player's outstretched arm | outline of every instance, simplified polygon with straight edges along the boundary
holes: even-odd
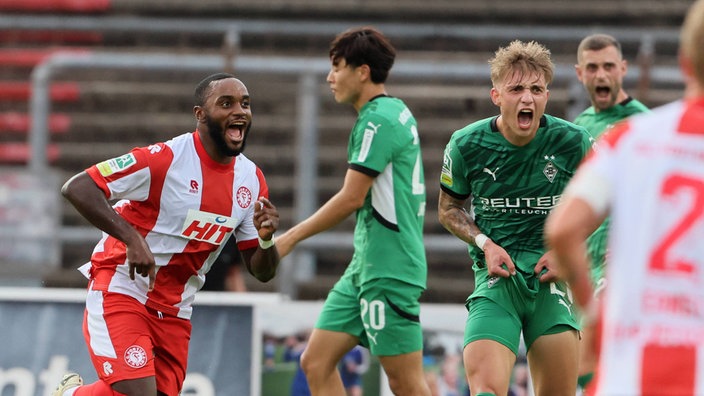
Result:
[[[314,235],[334,227],[364,205],[365,198],[374,181],[373,177],[352,169],[348,168],[342,189],[337,193],[312,215],[305,220],[291,228],[277,239],[277,246],[282,258],[292,251],[296,244]]]

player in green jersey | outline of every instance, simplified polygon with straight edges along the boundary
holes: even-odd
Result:
[[[521,333],[527,347],[527,356],[536,396],[574,394],[577,386],[578,330],[569,291],[554,271],[551,255],[544,247],[543,228],[546,217],[559,200],[564,187],[593,142],[585,129],[564,120],[545,114],[554,67],[549,50],[535,42],[514,41],[496,52],[490,61],[492,82],[491,99],[500,109],[500,115],[475,122],[455,132],[445,150],[439,201],[439,220],[447,230],[468,244],[475,277],[475,289],[467,300],[468,317],[465,329],[464,365],[473,395],[504,395],[508,392],[512,369],[515,364]]]
[[[649,111],[647,107],[642,103],[628,95],[623,86],[623,80],[627,72],[627,62],[623,57],[620,43],[612,36],[604,34],[594,34],[583,39],[578,47],[577,56],[578,62],[575,66],[577,77],[584,86],[590,97],[591,106],[578,115],[574,123],[585,127],[595,139],[602,134],[613,124],[631,115]],[[599,290],[603,282],[603,267],[606,256],[606,232],[608,224],[608,219],[590,238],[588,242],[588,250],[593,259],[594,266],[593,273],[596,289]]]
[[[424,378],[422,363],[422,331],[419,320],[420,306],[419,299],[426,286],[427,266],[422,232],[425,208],[424,174],[416,119],[401,100],[387,95],[384,83],[395,59],[395,51],[387,39],[376,29],[365,27],[342,32],[333,42],[329,53],[332,64],[327,80],[337,102],[352,105],[359,115],[348,139],[348,169],[341,190],[310,217],[293,227],[277,239],[279,254],[285,257],[298,242],[336,225],[355,212],[354,254],[344,274],[329,293],[301,361],[313,395],[345,395],[337,366],[341,358],[358,343],[368,347],[379,359],[388,377],[391,389],[396,395],[426,396],[431,394]]]
[[[623,56],[620,42],[610,35],[604,34],[594,34],[583,38],[578,47],[577,54],[576,75],[590,96],[591,106],[578,115],[574,122],[586,128],[595,139],[601,135],[612,125],[623,119],[635,114],[649,111],[645,105],[627,94],[623,86],[623,80],[627,72],[627,62]],[[587,240],[588,253],[592,259],[592,276],[596,293],[600,292],[605,285],[604,270],[607,254],[607,233],[609,220],[607,219]],[[591,379],[596,365],[596,359],[589,348],[584,348],[587,342],[581,342],[580,357],[579,385],[584,388]],[[589,334],[583,334],[585,338],[589,338]]]

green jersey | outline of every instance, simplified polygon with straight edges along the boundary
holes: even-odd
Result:
[[[630,97],[625,100],[608,109],[596,112],[593,106],[588,108],[575,118],[574,123],[586,128],[594,138],[598,138],[609,128],[614,124],[634,114],[650,111],[645,105]],[[607,218],[593,234],[587,239],[587,246],[588,252],[592,260],[592,276],[595,282],[599,283],[604,274],[604,266],[606,263],[606,256],[607,252],[609,219]]]
[[[344,275],[356,275],[361,283],[378,278],[392,278],[426,288],[427,268],[423,235],[426,196],[421,152],[416,120],[405,104],[399,99],[386,96],[378,96],[361,107],[356,123],[351,132],[348,149],[348,160],[350,168],[374,177],[375,179],[362,207],[357,211],[354,235],[354,255]]]
[[[647,107],[639,101],[630,97],[608,109],[596,112],[593,106],[585,110],[575,118],[574,123],[584,127],[595,138],[597,138],[612,125],[634,114],[650,111]]]
[[[505,249],[521,272],[529,277],[539,259],[545,252],[543,236],[544,222],[550,211],[560,200],[563,189],[590,148],[593,140],[584,128],[552,116],[544,115],[534,139],[525,146],[517,147],[508,142],[498,130],[496,117],[480,120],[454,132],[445,150],[441,179],[441,187],[444,192],[458,199],[470,199],[474,220],[481,231]],[[486,287],[487,275],[483,251],[471,244],[468,251],[474,263],[476,291]]]

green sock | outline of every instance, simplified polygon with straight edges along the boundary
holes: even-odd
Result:
[[[477,393],[476,396],[496,396],[495,394],[487,392],[480,392],[482,393]]]
[[[578,377],[578,385],[583,389],[590,383],[593,378],[594,374],[595,373],[591,372],[586,374],[585,374]]]

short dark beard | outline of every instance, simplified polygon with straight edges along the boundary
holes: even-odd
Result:
[[[208,133],[215,145],[216,150],[223,156],[235,157],[244,151],[248,134],[251,127],[251,123],[249,124],[244,132],[243,140],[240,149],[231,149],[227,144],[225,140],[223,127],[212,120],[213,119],[206,114],[206,124],[208,129]]]

